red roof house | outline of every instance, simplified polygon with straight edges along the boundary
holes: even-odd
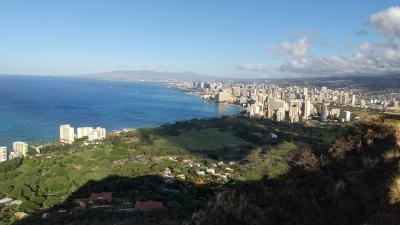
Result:
[[[135,203],[134,210],[148,212],[159,209],[163,209],[164,207],[163,203],[158,201],[152,201],[140,202],[140,201]]]
[[[100,193],[91,193],[90,197],[89,198],[89,203],[92,204],[98,204],[111,203],[112,199],[112,192],[104,192]]]

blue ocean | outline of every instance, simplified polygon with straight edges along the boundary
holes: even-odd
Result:
[[[155,126],[167,123],[195,118],[203,118],[234,114],[239,112],[240,108],[236,106],[215,103],[202,100],[200,97],[173,90],[160,83],[141,83],[96,80],[79,78],[26,76],[0,76],[0,146],[10,146],[12,141],[20,140],[33,144],[57,140],[59,133],[59,125],[68,123],[75,127],[82,126],[100,126],[112,130],[127,128]]]

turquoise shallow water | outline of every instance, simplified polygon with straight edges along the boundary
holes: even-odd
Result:
[[[26,141],[31,144],[54,140],[58,138],[59,124],[69,123],[74,126],[101,126],[111,130],[133,127],[157,126],[166,123],[195,118],[202,118],[234,114],[240,111],[239,107],[230,105],[218,104],[202,100],[197,96],[193,96],[179,91],[175,91],[157,83],[137,83],[83,79],[79,78],[52,77],[14,76],[0,76],[0,146],[5,145],[10,146],[11,142],[17,140]]]

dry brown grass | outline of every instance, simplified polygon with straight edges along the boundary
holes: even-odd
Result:
[[[390,204],[394,204],[400,202],[400,176],[396,176],[398,177],[395,177],[389,187],[390,191],[389,192],[389,202]]]

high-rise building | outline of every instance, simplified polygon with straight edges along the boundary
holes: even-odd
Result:
[[[325,93],[321,91],[318,96],[318,102],[322,102],[320,103],[324,102],[325,98]]]
[[[286,112],[285,112],[284,108],[280,108],[276,110],[275,111],[275,121],[280,122],[278,121],[283,121],[285,120],[285,116]]]
[[[309,88],[305,87],[303,89],[303,94],[304,100],[308,99],[308,89]]]
[[[326,103],[324,103],[321,107],[321,119],[322,121],[326,121],[327,117],[329,112],[328,113],[328,108]]]
[[[77,128],[77,138],[79,139],[84,137],[88,137],[93,130],[93,127],[81,127]]]
[[[61,143],[65,143],[70,144],[74,142],[75,138],[75,134],[74,127],[72,127],[68,124],[65,124],[60,126],[60,141]]]
[[[356,102],[356,97],[354,93],[352,96],[351,105],[354,106],[355,106]]]
[[[284,119],[285,115],[285,101],[278,99],[272,98],[274,99],[269,99],[267,102],[267,110],[266,116],[269,118],[275,117],[275,120],[280,121]],[[283,110],[283,114],[282,116],[282,112]],[[279,114],[277,117],[277,113]]]
[[[230,101],[231,97],[231,93],[226,91],[222,91],[224,92],[219,92],[216,97],[216,101],[219,102],[225,102]]]
[[[7,147],[3,146],[4,147],[0,147],[0,162],[3,162],[7,160],[8,158],[8,156]]]
[[[248,109],[248,115],[251,117],[255,116],[259,117],[263,117],[264,115],[264,110],[263,112],[264,106],[264,105],[258,102],[254,103],[256,104],[249,105],[251,106]]]
[[[306,99],[303,103],[303,118],[306,119],[310,116],[311,112],[311,103],[309,99]]]
[[[343,104],[344,100],[344,91],[340,91],[339,93],[338,100],[338,104]]]
[[[88,140],[91,141],[101,140],[105,138],[106,138],[106,130],[105,128],[97,127],[95,130],[94,128],[90,134],[89,133]]]
[[[18,153],[24,156],[27,156],[28,150],[28,144],[24,142],[18,141],[17,142],[13,142],[13,151],[14,153]]]
[[[299,117],[300,107],[296,105],[292,105],[289,109],[289,116],[290,122],[299,122]]]
[[[347,105],[349,102],[349,92],[345,92],[343,96],[343,99],[342,104]]]

